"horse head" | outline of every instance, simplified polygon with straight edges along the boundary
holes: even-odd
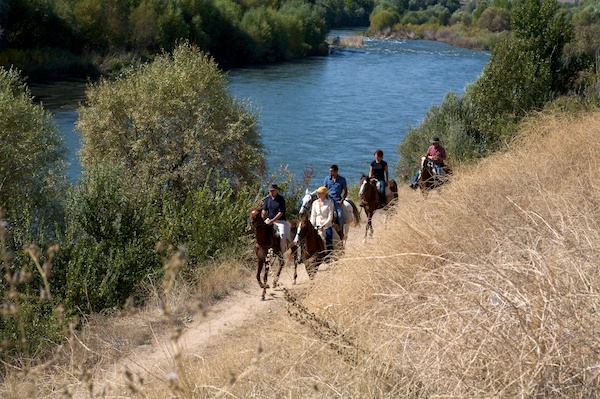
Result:
[[[307,188],[305,194],[305,196],[304,194],[299,212],[300,215],[310,214],[311,208],[313,202],[317,197],[317,195],[316,190],[312,192],[310,192]]]
[[[249,215],[249,220],[250,224],[254,229],[258,226],[263,225],[265,224],[264,220],[262,216],[262,209],[260,208],[254,208],[250,210]]]
[[[376,180],[367,177],[366,175],[362,174],[360,182],[360,186],[359,195],[363,202],[367,202],[376,201],[378,193],[377,194]]]

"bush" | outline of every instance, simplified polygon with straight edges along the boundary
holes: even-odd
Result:
[[[136,189],[153,191],[168,190],[184,201],[188,193],[202,186],[209,171],[213,169],[225,176],[236,186],[252,185],[258,181],[265,159],[258,131],[257,116],[249,110],[247,105],[231,96],[225,84],[225,76],[210,57],[200,52],[195,46],[183,42],[171,55],[164,53],[149,64],[129,69],[114,81],[103,80],[87,89],[88,103],[80,108],[77,126],[82,133],[82,166],[87,167],[100,163],[118,164],[130,183],[137,185]]]
[[[382,10],[375,13],[371,14],[370,19],[370,29],[379,30],[387,28],[392,27],[397,23],[398,23],[399,19],[398,15],[392,10]]]
[[[55,261],[56,274],[52,281],[58,289],[68,312],[73,312],[77,309],[83,309],[91,312],[122,305],[141,281],[149,275],[160,273],[162,264],[160,257],[154,249],[158,239],[156,222],[160,221],[153,208],[152,196],[130,189],[131,185],[121,168],[108,165],[104,165],[86,169],[77,186],[70,190],[67,201],[67,212],[66,231],[62,239],[62,248]]]
[[[51,116],[40,104],[34,104],[32,95],[16,69],[7,70],[0,67],[0,130],[0,153],[2,157],[0,164],[0,205],[6,208],[8,221],[20,208],[27,207],[35,220],[43,218],[52,221],[59,217],[61,191],[65,188],[64,163],[65,149],[57,127],[52,121]]]

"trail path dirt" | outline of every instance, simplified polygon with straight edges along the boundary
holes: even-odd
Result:
[[[181,352],[185,352],[185,356],[200,357],[212,348],[227,344],[226,340],[231,335],[244,334],[245,329],[258,319],[272,316],[274,312],[282,312],[286,302],[283,289],[269,289],[265,301],[259,299],[261,291],[253,276],[244,288],[231,293],[228,297],[207,309],[203,314],[199,313],[190,318],[184,326],[176,345],[171,332],[155,336],[151,344],[137,347],[128,354],[104,369],[96,372],[93,378],[95,387],[100,387],[107,397],[122,397],[117,394],[125,389],[128,378],[145,382],[168,379],[172,369],[173,359]],[[366,218],[363,212],[360,226],[350,228],[345,247],[344,256],[352,256],[362,248],[366,222]],[[303,265],[298,266],[297,286],[292,285],[293,265],[287,262],[280,277],[281,286],[290,289],[306,286],[310,281]],[[374,215],[373,223],[376,233],[384,220],[383,211]],[[73,398],[87,398],[90,394],[86,392],[76,392]],[[324,264],[319,267],[319,273],[327,272],[331,265]],[[271,275],[268,282],[271,283],[273,277]]]

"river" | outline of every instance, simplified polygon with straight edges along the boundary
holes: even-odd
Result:
[[[432,105],[441,103],[446,93],[450,91],[462,94],[466,85],[476,79],[489,59],[489,52],[453,47],[443,43],[423,40],[397,40],[365,38],[364,47],[338,50],[326,57],[314,57],[277,64],[230,70],[228,74],[229,86],[232,95],[251,102],[258,110],[260,127],[267,154],[268,169],[272,172],[284,165],[299,179],[305,168],[314,168],[314,178],[311,186],[316,187],[326,175],[331,164],[339,165],[341,175],[345,176],[350,184],[358,182],[361,173],[367,173],[375,149],[382,148],[392,173],[398,158],[396,148],[410,127],[418,125]],[[80,135],[75,129],[77,103],[84,98],[82,83],[72,82],[41,86],[32,86],[32,91],[54,115],[69,151],[68,160],[71,164],[67,172],[70,181],[75,181],[81,170],[77,160],[77,152],[80,146]],[[335,31],[335,35],[351,35],[352,31]]]

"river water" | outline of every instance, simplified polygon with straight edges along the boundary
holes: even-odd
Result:
[[[327,174],[331,163],[339,165],[341,175],[345,176],[350,184],[358,182],[361,173],[367,173],[375,149],[382,148],[392,173],[398,158],[396,147],[405,136],[409,126],[419,125],[430,106],[441,103],[448,90],[462,94],[466,85],[476,79],[489,59],[489,52],[458,48],[437,42],[421,40],[390,40],[365,38],[364,47],[336,50],[327,57],[315,57],[277,64],[232,70],[228,72],[229,87],[232,95],[251,102],[258,112],[261,132],[267,153],[268,168],[272,172],[284,165],[300,179],[305,168],[314,168],[313,188],[318,186]],[[32,91],[54,115],[69,151],[67,160],[72,164],[67,171],[70,180],[74,182],[81,171],[76,155],[80,145],[80,136],[74,127],[77,116],[76,109],[78,102],[84,98],[82,83],[73,82],[31,87]],[[335,31],[335,35],[352,34],[348,31]]]

